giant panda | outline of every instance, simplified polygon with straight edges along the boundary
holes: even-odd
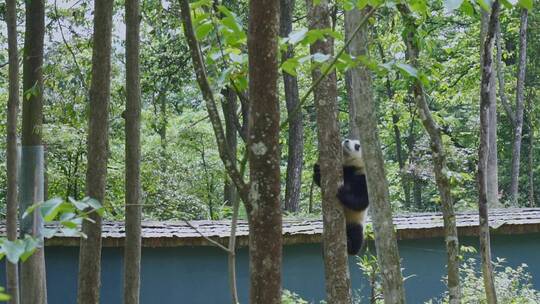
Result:
[[[369,203],[364,160],[362,155],[360,142],[357,140],[346,139],[342,142],[343,158],[343,175],[344,183],[338,190],[337,196],[344,209],[346,222],[347,250],[349,255],[357,255],[362,247],[364,230]],[[313,166],[314,173],[313,178],[315,183],[320,187],[321,181],[320,167],[318,163]]]

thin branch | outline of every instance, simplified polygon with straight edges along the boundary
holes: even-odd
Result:
[[[63,26],[60,21],[60,16],[58,12],[57,1],[55,0],[54,3],[55,18],[56,18],[61,35],[63,41],[73,60],[78,72],[78,75],[87,95],[89,91],[89,90],[83,75],[82,70],[79,64],[78,63],[77,58],[73,50],[65,37],[63,30]]]
[[[196,231],[199,235],[212,244],[229,253],[230,251],[230,249],[226,247],[217,241],[216,241],[205,235],[188,221],[189,220],[184,220],[185,223],[190,227]]]

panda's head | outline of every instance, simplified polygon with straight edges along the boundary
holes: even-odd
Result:
[[[343,154],[343,166],[352,166],[357,168],[361,170],[364,170],[365,165],[362,153],[360,142],[358,140],[346,139],[342,142]]]

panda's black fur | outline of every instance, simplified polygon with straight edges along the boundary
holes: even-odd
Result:
[[[358,140],[353,140],[347,139],[342,142],[343,152],[343,173],[344,183],[338,190],[337,196],[343,207],[345,212],[347,243],[347,250],[349,255],[357,255],[362,247],[363,241],[364,230],[369,203],[364,161],[362,155],[360,143]],[[321,177],[319,164],[314,164],[314,181],[320,188],[321,184]]]

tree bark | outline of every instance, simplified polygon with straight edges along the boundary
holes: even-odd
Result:
[[[279,134],[280,114],[277,82],[278,78],[278,58],[279,2],[272,0],[250,0],[249,6],[248,45],[250,110],[248,133],[248,154],[250,177],[250,185],[249,198],[252,207],[248,209],[250,232],[249,242],[250,262],[250,303],[273,304],[281,303],[282,224],[282,218],[280,202],[280,157]]]
[[[529,123],[529,128],[530,132],[529,136],[528,159],[528,167],[529,191],[528,195],[529,205],[531,208],[535,206],[534,191],[534,145],[535,139],[533,119],[531,116],[533,112],[532,111],[532,103],[530,97],[528,101],[529,113],[528,117]]]
[[[495,73],[491,73],[489,82],[490,88],[489,92],[488,135],[488,143],[489,147],[488,149],[487,172],[487,198],[489,207],[495,208],[500,207],[498,193],[498,169],[497,162],[498,164],[497,137],[497,123],[496,100],[496,77]],[[489,14],[482,10],[481,29],[481,38],[482,44],[485,39],[489,18]],[[480,49],[481,59],[481,65],[483,65],[484,56],[483,55],[483,45]]]
[[[527,57],[526,53],[527,47],[527,32],[528,10],[522,7],[521,12],[521,18],[519,36],[520,37],[519,44],[519,57],[517,81],[516,92],[515,122],[514,127],[514,135],[512,155],[511,180],[510,193],[511,204],[517,207],[519,195],[519,176],[520,168],[521,148],[523,123],[524,101],[524,93]]]
[[[228,87],[222,92],[224,95],[224,99],[222,103],[222,107],[224,115],[225,127],[225,135],[228,148],[231,152],[232,156],[233,165],[237,166],[236,158],[237,152],[237,147],[238,135],[235,121],[237,118],[236,111],[237,113],[237,98],[236,94],[232,88]],[[233,206],[238,199],[236,188],[234,184],[227,175],[224,182],[224,200],[228,205]]]
[[[368,29],[363,26],[353,38],[347,49],[348,53],[354,56],[364,56],[368,55],[368,49],[364,46],[368,45]],[[345,38],[346,40],[350,39],[355,29],[358,25],[359,20],[362,19],[362,13],[357,9],[352,9],[354,10],[345,11],[344,15],[345,29]],[[357,104],[353,100],[349,100],[349,138],[355,139],[359,139],[359,129],[356,123],[357,111]],[[357,89],[359,88],[353,88],[352,72],[351,68],[345,72],[345,81],[347,93],[349,97],[353,96],[353,90]]]
[[[7,108],[7,132],[6,145],[7,149],[6,154],[7,183],[6,220],[6,232],[8,240],[13,241],[17,238],[17,231],[18,193],[17,189],[18,183],[18,154],[17,131],[17,120],[19,104],[19,68],[17,38],[17,0],[6,0],[6,20],[8,36],[9,76],[9,96]],[[6,282],[7,292],[11,297],[9,304],[18,304],[19,300],[18,263],[10,263],[6,258]]]
[[[44,193],[44,178],[42,134],[43,112],[43,76],[42,72],[44,45],[44,17],[45,5],[43,0],[25,1],[26,19],[23,64],[23,110],[22,121],[22,138],[20,184],[19,198],[22,210],[26,210],[31,204],[42,202]],[[21,286],[20,295],[22,304],[47,304],[44,252],[43,248],[39,248],[27,261],[21,264]],[[33,235],[43,246],[43,221],[39,212],[33,212],[31,216],[21,220],[21,235]]]
[[[365,67],[359,66],[351,69],[352,92],[351,101],[356,103],[357,112],[355,120],[358,126],[363,155],[365,160],[368,189],[371,204],[370,213],[373,224],[378,263],[381,270],[382,284],[385,303],[390,304],[405,303],[405,298],[396,235],[394,229],[390,204],[388,184],[385,173],[384,162],[377,129],[377,124],[373,96],[371,74]],[[361,44],[359,39],[353,52],[366,52],[367,44]],[[366,14],[363,10],[359,15]],[[358,22],[355,17],[354,21]]]
[[[313,89],[315,105],[316,105],[319,149],[319,162],[321,173],[322,207],[323,219],[323,246],[327,303],[352,303],[350,276],[347,257],[344,212],[337,198],[337,191],[343,181],[342,162],[342,152],[337,114],[337,87],[336,74],[333,70]],[[307,0],[309,29],[314,30],[327,29],[331,27],[330,15],[332,7],[327,0],[323,0],[316,4],[311,1]],[[332,37],[328,36],[313,43],[310,47],[311,54],[320,53],[333,56],[334,41]],[[312,79],[314,83],[322,76],[321,66],[317,66],[312,69]]]
[[[126,188],[125,209],[126,235],[124,253],[124,304],[139,304],[140,288],[141,248],[141,218],[142,214],[140,173],[141,153],[140,133],[141,125],[140,74],[139,69],[140,13],[139,0],[125,0],[126,32],[126,97],[125,128],[126,143],[125,173]]]
[[[461,303],[459,268],[459,245],[455,213],[453,205],[454,201],[451,191],[450,181],[448,175],[448,171],[446,155],[441,135],[440,128],[433,118],[429,108],[425,92],[419,80],[415,80],[413,89],[416,103],[422,124],[430,137],[434,171],[437,185],[441,199],[441,207],[443,215],[447,253],[449,304],[457,304]],[[410,29],[405,37],[406,51],[407,56],[412,66],[420,66],[418,61],[420,50],[415,38],[416,28],[416,24],[411,12],[407,6],[399,3],[398,8],[403,17],[405,26]]]
[[[103,0],[95,2],[92,65],[92,80],[90,90],[89,119],[87,146],[88,152],[87,156],[86,189],[86,195],[104,204],[106,185],[106,180],[108,156],[108,124],[110,92],[111,58],[111,37],[113,0]],[[102,244],[101,235],[101,217],[93,211],[89,217],[95,222],[83,221],[82,230],[87,236],[86,240],[81,238],[79,256],[78,292],[77,299],[79,304],[96,304],[100,302],[101,251]]]
[[[480,140],[478,164],[479,213],[479,227],[480,251],[482,262],[482,268],[485,292],[488,304],[494,304],[498,302],[494,285],[493,269],[491,259],[490,237],[488,213],[488,177],[489,173],[488,169],[489,149],[490,149],[489,140],[490,125],[489,122],[490,117],[489,115],[492,91],[496,88],[492,85],[493,71],[493,45],[495,33],[499,19],[500,4],[498,0],[495,0],[491,8],[491,12],[483,46],[482,57],[481,91],[480,110]]]
[[[286,177],[285,202],[284,206],[286,211],[293,212],[297,212],[299,208],[301,189],[303,162],[303,116],[301,110],[294,112],[299,104],[299,92],[297,78],[283,71],[283,78],[286,104],[288,116],[292,117],[289,123],[288,136],[287,176]],[[280,5],[281,9],[280,16],[280,37],[287,37],[292,30],[292,17],[295,5],[295,0],[280,0]],[[288,59],[294,57],[293,47],[289,45],[287,50],[281,54],[281,61],[284,62]]]

